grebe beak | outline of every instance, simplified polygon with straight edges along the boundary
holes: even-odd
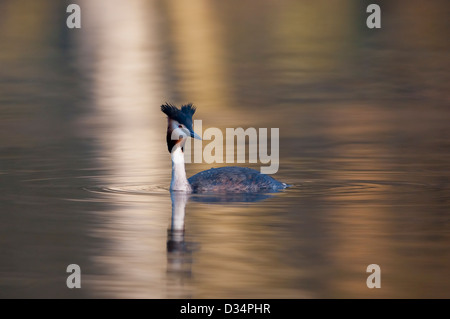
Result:
[[[202,139],[198,134],[193,131],[190,131],[191,135],[191,137],[197,139],[202,140]]]

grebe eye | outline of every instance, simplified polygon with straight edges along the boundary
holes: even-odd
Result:
[[[178,128],[182,128],[182,125],[179,125]]]

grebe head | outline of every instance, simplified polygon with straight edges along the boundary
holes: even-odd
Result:
[[[181,106],[181,109],[179,109],[175,106],[167,103],[161,106],[161,110],[168,116],[168,123],[167,134],[166,139],[169,152],[171,152],[176,148],[180,147],[182,150],[186,140],[189,137],[196,138],[201,140],[200,136],[194,132],[193,127],[193,122],[192,117],[196,110],[195,106],[188,104]]]

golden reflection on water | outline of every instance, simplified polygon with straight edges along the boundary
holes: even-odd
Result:
[[[195,271],[202,275],[197,279],[196,294],[199,298],[245,298],[249,296],[253,298],[303,298],[312,298],[315,294],[307,289],[300,289],[289,283],[300,282],[308,277],[304,270],[288,264],[284,258],[285,249],[291,244],[280,232],[276,226],[284,223],[284,216],[271,213],[264,214],[264,207],[270,206],[270,202],[263,204],[256,204],[245,206],[227,206],[213,205],[206,215],[207,207],[197,206],[198,211],[191,213],[197,224],[188,224],[189,231],[194,232],[200,238],[204,238],[210,245],[203,245],[201,250],[196,253]],[[227,262],[218,264],[216,260],[226,260]]]
[[[91,167],[80,169],[103,169],[92,179],[109,188],[148,184],[161,190],[147,195],[100,193],[92,201],[108,203],[108,207],[91,212],[98,218],[85,232],[104,243],[91,260],[104,274],[86,275],[85,288],[92,296],[170,298],[260,297],[281,298],[348,297],[407,297],[448,296],[448,162],[448,44],[446,30],[447,2],[408,1],[408,6],[387,2],[383,24],[390,32],[368,33],[356,26],[361,6],[351,1],[337,2],[262,1],[257,9],[252,2],[243,1],[237,11],[234,3],[202,1],[135,1],[78,0],[82,8],[82,30],[72,30],[74,66],[78,70],[88,111],[73,119],[72,128],[63,131],[67,139],[81,136],[92,141]],[[170,159],[165,146],[165,119],[158,106],[167,100],[174,103],[194,102],[199,108],[197,118],[204,120],[203,127],[280,127],[281,151],[279,178],[296,187],[259,203],[213,204],[193,201],[186,203],[185,232],[167,235],[171,212],[170,194],[164,189],[170,182]],[[45,45],[57,41],[47,20],[51,1],[33,2],[9,1],[2,3],[0,39],[4,46],[0,53],[3,76],[1,98],[11,91],[21,98],[49,97],[56,89],[37,82],[15,86],[9,81],[49,73],[45,65],[63,48]],[[49,112],[49,122],[44,111],[34,109],[34,101],[21,110],[7,100],[0,130],[6,155],[15,150],[6,147],[41,149],[33,143],[48,124],[65,123],[56,107]],[[381,264],[383,289],[370,291],[365,285],[367,264]],[[52,153],[60,163],[50,163],[47,171],[25,165],[19,168],[33,172],[35,179],[47,179],[56,165],[71,166],[59,148]],[[59,106],[74,98],[69,86],[49,100]],[[211,167],[205,164],[189,164],[188,174]],[[48,208],[44,200],[45,214],[34,217],[44,223]],[[30,178],[20,176],[20,191]],[[36,188],[31,187],[32,200],[37,200]],[[41,134],[40,139],[51,139],[50,134]]]
[[[95,108],[84,121],[87,127],[91,127],[96,138],[99,165],[107,167],[110,172],[100,184],[106,185],[115,184],[120,185],[145,183],[149,185],[160,185],[162,179],[158,173],[162,166],[162,160],[166,161],[164,139],[165,118],[155,110],[160,106],[163,87],[154,78],[153,73],[161,73],[160,57],[157,51],[148,49],[148,46],[159,46],[158,29],[156,13],[152,7],[154,3],[143,1],[80,1],[83,8],[83,29],[77,38],[80,48],[80,68],[93,70],[92,88]],[[104,252],[95,258],[96,262],[105,266],[105,272],[114,276],[103,280],[93,277],[91,284],[92,288],[111,297],[129,297],[136,298],[149,297],[162,298],[167,297],[166,291],[153,288],[164,286],[165,240],[168,219],[170,215],[167,204],[167,198],[150,198],[140,203],[135,195],[120,194],[121,203],[103,215],[104,224],[93,230],[94,235],[108,240],[108,245]]]
[[[229,78],[227,71],[229,67],[225,64],[224,54],[227,48],[223,41],[224,37],[221,29],[217,23],[217,17],[212,2],[205,0],[200,0],[188,2],[172,1],[167,1],[169,31],[173,38],[174,51],[173,64],[179,78],[179,84],[182,89],[182,101],[194,101],[196,105],[203,105],[203,110],[207,109],[211,112],[220,112],[225,114],[230,111],[226,106],[232,102],[228,84]]]
[[[269,29],[269,34],[273,40],[273,46],[277,48],[281,47],[287,54],[268,60],[274,70],[282,71],[282,81],[291,82],[294,78],[296,83],[310,83],[323,79],[323,72],[329,72],[338,68],[344,58],[343,51],[351,49],[351,42],[349,41],[356,31],[352,25],[354,18],[354,9],[351,2],[332,2],[324,0],[312,3],[305,1],[288,1],[282,6],[276,6],[272,18],[273,28]],[[307,99],[309,92],[302,92],[302,97]],[[331,54],[334,58],[330,59]]]
[[[94,128],[103,127],[103,130],[93,131],[98,137],[99,155],[99,159],[106,162],[108,166],[113,168],[115,181],[129,182],[132,175],[132,182],[153,182],[151,174],[143,175],[138,169],[159,167],[162,159],[155,150],[163,148],[163,141],[157,137],[161,136],[165,125],[163,118],[153,110],[160,104],[162,87],[151,75],[161,72],[159,63],[160,57],[157,51],[145,49],[148,43],[158,46],[158,26],[152,23],[152,10],[146,10],[148,7],[145,1],[132,1],[128,4],[117,2],[112,5],[106,1],[86,2],[81,3],[85,9],[83,29],[78,36],[80,47],[80,64],[82,69],[91,69],[93,76],[92,85],[95,113],[84,120]]]
[[[345,203],[373,202],[380,198],[388,199],[389,187],[371,184],[372,191],[361,191],[363,183],[397,181],[390,160],[384,160],[383,154],[393,152],[388,144],[379,142],[396,136],[396,119],[390,109],[358,101],[345,101],[345,105],[322,106],[322,117],[310,105],[296,111],[297,116],[288,118],[282,113],[272,114],[270,118],[255,121],[284,127],[284,137],[324,135],[332,146],[329,156],[340,169],[323,171],[324,180],[359,184],[346,193],[329,191],[323,199],[344,203],[333,208],[327,221],[333,224],[327,235],[332,237],[332,248],[322,246],[321,258],[331,264],[337,275],[326,274],[321,265],[317,272],[285,262],[284,255],[292,243],[274,225],[289,223],[289,217],[283,214],[263,213],[261,205],[231,206],[188,203],[187,232],[180,237],[164,237],[169,212],[166,198],[157,198],[137,203],[135,197],[123,195],[128,208],[119,207],[108,214],[106,225],[97,231],[111,242],[109,253],[96,259],[118,277],[108,293],[114,296],[155,297],[179,297],[194,295],[198,297],[251,297],[309,298],[317,296],[314,289],[303,289],[287,283],[306,281],[311,274],[319,285],[325,286],[328,296],[395,297],[404,289],[385,285],[383,294],[367,290],[365,267],[373,262],[383,265],[386,277],[395,278],[406,264],[394,258],[396,246],[392,244],[392,212],[377,205],[347,207]],[[108,127],[98,134],[100,160],[114,171],[104,182],[145,182],[157,184],[168,179],[152,177],[151,170],[157,168],[170,173],[162,139],[165,122],[157,108],[166,93],[173,89],[182,101],[193,101],[200,106],[199,114],[210,123],[217,122],[217,111],[222,116],[218,126],[230,126],[223,120],[232,117],[247,118],[255,109],[236,108],[231,88],[233,59],[226,42],[226,30],[216,22],[221,18],[218,7],[207,1],[183,2],[168,1],[165,5],[168,23],[164,32],[169,35],[173,51],[170,67],[176,74],[178,88],[168,88],[164,82],[155,81],[154,74],[164,73],[158,61],[162,60],[161,52],[147,49],[145,42],[158,46],[161,42],[156,7],[136,1],[123,6],[117,4],[97,14],[105,3],[82,3],[87,12],[97,12],[94,16],[85,15],[85,30],[91,30],[90,35],[80,36],[82,65],[92,63],[95,116],[86,120]],[[322,1],[314,5],[290,2],[283,6],[272,5],[275,15],[268,37],[277,39],[272,45],[287,54],[266,59],[272,49],[266,47],[254,66],[259,68],[279,86],[295,81],[297,85],[340,79],[338,72],[351,63],[345,52],[352,49],[354,33],[350,17],[354,14],[349,2],[331,5]],[[171,249],[164,253],[166,239],[171,247],[197,244],[189,240],[192,236],[207,244],[190,251]],[[296,258],[308,258],[311,248],[304,244]],[[314,98],[317,92],[292,92],[301,95],[303,99]],[[158,216],[148,216],[146,209],[155,214],[155,206],[159,208]],[[113,21],[120,24],[120,28],[111,33]],[[255,79],[262,89],[269,83]],[[368,87],[368,90],[383,90],[390,87]],[[125,292],[125,286],[133,286],[133,293]],[[311,28],[314,23],[320,16],[322,22]],[[204,164],[193,169],[207,169]],[[307,122],[315,119],[316,127]],[[150,238],[145,233],[159,234]],[[346,21],[337,13],[349,17]],[[256,96],[255,101],[265,102]]]

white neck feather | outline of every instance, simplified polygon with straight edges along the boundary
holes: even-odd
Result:
[[[171,152],[172,164],[172,177],[171,181],[170,190],[181,191],[191,192],[192,190],[190,185],[186,177],[185,167],[184,160],[184,154],[180,146],[175,146],[173,151]]]

